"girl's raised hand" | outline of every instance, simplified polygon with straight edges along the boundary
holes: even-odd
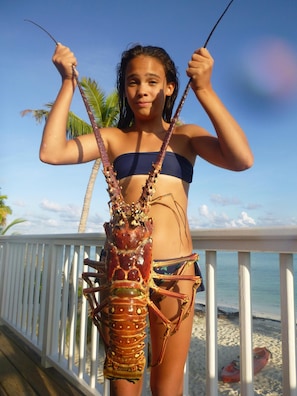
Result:
[[[207,89],[211,87],[211,78],[214,61],[209,52],[206,48],[201,48],[196,50],[192,56],[191,60],[189,61],[187,71],[186,69],[187,74],[191,79],[191,87],[196,93],[197,91]]]
[[[76,67],[77,65],[77,61],[75,56],[73,52],[67,47],[59,43],[56,46],[55,52],[52,58],[52,60],[54,64],[58,70],[61,75],[63,80],[68,79],[72,80],[74,77],[74,72],[78,75],[75,69],[75,72],[72,66]]]

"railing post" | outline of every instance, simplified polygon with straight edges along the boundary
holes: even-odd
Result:
[[[280,270],[281,298],[281,314],[282,336],[282,348],[283,370],[283,395],[290,396],[297,396],[296,377],[297,373],[296,366],[296,323],[294,297],[294,279],[293,256],[292,254],[280,254]]]
[[[216,258],[217,256],[216,251],[206,251],[206,333],[206,396],[218,396],[218,363],[217,340],[217,309],[216,286]]]
[[[48,358],[53,352],[54,347],[52,342],[55,342],[54,336],[55,324],[55,311],[58,307],[55,307],[55,289],[56,281],[55,283],[57,268],[56,264],[57,256],[56,246],[54,244],[50,244],[45,246],[46,253],[44,259],[44,275],[43,273],[44,278],[43,287],[47,288],[44,294],[45,301],[44,308],[44,317],[43,338],[41,354],[41,364],[47,368],[51,366],[49,362]]]
[[[189,365],[188,356],[184,367],[184,377],[183,392],[183,396],[191,396],[189,392]]]
[[[239,301],[240,323],[240,368],[241,366],[240,375],[241,383],[240,387],[242,396],[254,396],[253,383],[253,367],[252,324],[251,292],[251,282],[250,259],[250,252],[238,252],[239,278]]]
[[[0,246],[0,269],[1,273],[0,280],[0,325],[2,321],[2,317],[4,316],[4,311],[6,302],[7,302],[5,298],[6,294],[6,288],[9,287],[8,283],[6,280],[8,268],[7,270],[7,262],[9,255],[9,243],[4,243],[3,241]]]

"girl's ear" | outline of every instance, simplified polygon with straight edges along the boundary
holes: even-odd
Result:
[[[166,96],[171,96],[173,94],[175,87],[175,83],[172,82],[167,84]]]

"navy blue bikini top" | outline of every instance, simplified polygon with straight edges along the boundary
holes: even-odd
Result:
[[[117,175],[117,179],[119,180],[128,176],[137,175],[144,175],[149,173],[152,168],[152,164],[156,161],[159,152],[137,152],[135,153],[126,153],[119,156],[115,159],[113,165]],[[165,158],[162,166],[161,173],[179,178],[188,183],[192,183],[193,171],[193,167],[190,161],[181,155],[171,152],[166,152]]]

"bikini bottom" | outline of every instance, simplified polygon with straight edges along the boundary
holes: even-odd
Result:
[[[154,260],[154,270],[157,274],[168,275],[177,275],[179,270],[185,265],[193,263],[194,264],[195,276],[199,276],[201,279],[201,283],[195,292],[200,292],[205,291],[205,287],[203,281],[203,279],[199,264],[196,260],[190,259],[196,255],[192,255],[188,257],[181,257],[180,259],[158,260]],[[157,279],[153,277],[154,281],[157,286],[161,286],[164,281],[161,279]],[[174,262],[174,264],[166,265],[169,261]],[[161,265],[163,261],[164,265]]]

